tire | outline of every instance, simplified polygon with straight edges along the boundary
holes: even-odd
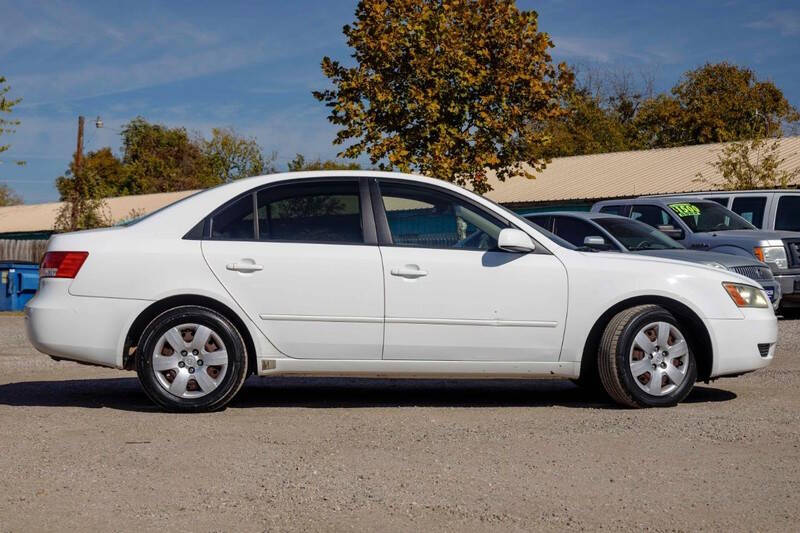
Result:
[[[633,408],[674,406],[685,398],[693,387],[697,377],[697,365],[690,345],[691,339],[683,335],[680,324],[668,311],[656,305],[643,305],[624,310],[612,318],[603,333],[598,353],[598,367],[600,380],[608,395],[618,404]]]
[[[140,383],[150,399],[164,409],[177,412],[208,412],[224,408],[241,388],[247,375],[247,355],[245,345],[240,333],[227,318],[208,308],[197,306],[181,306],[169,310],[156,317],[145,329],[136,350],[136,368]]]

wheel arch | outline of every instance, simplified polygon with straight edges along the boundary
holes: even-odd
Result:
[[[641,305],[652,304],[660,306],[670,312],[686,329],[692,345],[700,347],[693,351],[696,359],[698,374],[698,381],[708,381],[713,367],[713,346],[710,335],[701,318],[688,306],[676,300],[666,297],[654,296],[637,296],[618,302],[603,313],[592,326],[584,346],[581,359],[580,379],[590,379],[597,374],[597,353],[603,332],[608,323],[614,315],[626,309]]]
[[[127,332],[123,352],[123,367],[130,370],[134,368],[135,349],[145,328],[160,314],[172,308],[187,305],[195,305],[208,308],[221,314],[230,321],[241,335],[247,351],[248,365],[248,373],[254,373],[257,367],[255,342],[241,317],[228,306],[220,301],[210,297],[193,294],[175,295],[156,301],[143,310],[132,323]]]

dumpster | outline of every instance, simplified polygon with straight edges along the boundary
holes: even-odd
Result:
[[[11,262],[4,262],[0,264],[0,311],[18,311],[23,309],[27,301],[31,299],[38,289],[39,273],[39,265],[31,263]]]

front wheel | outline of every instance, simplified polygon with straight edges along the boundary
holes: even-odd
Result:
[[[681,330],[681,326],[669,312],[657,305],[643,305],[624,310],[613,317],[603,333],[598,354],[598,366],[600,379],[605,390],[617,403],[630,407],[655,407],[672,406],[683,400],[693,388],[697,375],[696,363],[687,338]]]
[[[149,397],[160,406],[172,411],[192,412],[211,411],[223,408],[240,389],[247,374],[247,359],[245,345],[238,331],[225,317],[210,309],[196,306],[182,306],[166,311],[154,319],[144,331],[137,347],[136,368],[141,385]]]

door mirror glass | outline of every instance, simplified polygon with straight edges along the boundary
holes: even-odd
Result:
[[[528,234],[518,229],[512,228],[506,228],[501,231],[498,238],[498,247],[505,251],[522,253],[535,251],[535,244]]]
[[[683,230],[675,227],[671,225],[660,225],[656,227],[660,231],[670,237],[677,240],[681,240],[685,238],[685,234]]]
[[[600,236],[587,236],[584,240],[584,246],[591,248],[600,249],[606,249],[609,247],[606,243],[604,238]]]

